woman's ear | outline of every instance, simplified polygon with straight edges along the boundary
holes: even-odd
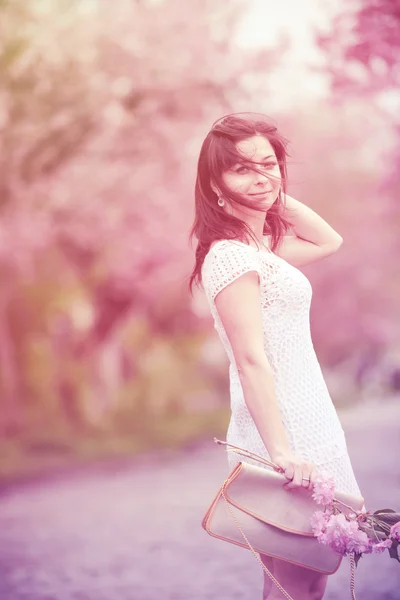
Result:
[[[221,193],[218,189],[216,185],[212,182],[210,184],[211,188],[217,196],[221,196]]]

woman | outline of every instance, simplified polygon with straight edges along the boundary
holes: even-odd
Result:
[[[337,489],[361,496],[348,454],[344,432],[326,386],[310,335],[309,314],[312,290],[309,280],[297,268],[333,254],[343,244],[340,235],[312,210],[286,194],[286,141],[262,114],[238,113],[224,117],[215,123],[203,143],[200,153],[195,191],[196,213],[190,237],[197,236],[196,262],[190,281],[190,290],[195,282],[203,284],[217,331],[229,358],[230,389],[232,414],[227,434],[227,441],[263,456],[282,467],[288,482],[284,487],[289,491],[299,487],[312,488],[318,468],[329,471],[334,478]],[[262,555],[261,559],[288,593],[298,600],[322,599],[328,576]],[[264,599],[275,600],[283,598],[282,594],[264,573]],[[252,460],[228,452],[228,459],[231,470],[240,460]]]

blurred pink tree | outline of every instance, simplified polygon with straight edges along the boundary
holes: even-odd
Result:
[[[334,19],[332,35],[319,35],[318,40],[321,48],[330,54],[330,71],[333,78],[334,87],[339,90],[371,92],[378,94],[391,88],[394,90],[398,89],[400,78],[400,16],[398,2],[391,0],[362,0],[358,2],[353,1],[346,3],[346,9]]]
[[[249,73],[266,65],[267,54],[251,56],[235,49],[233,33],[243,2],[196,0],[185,6],[177,0],[137,2],[122,0],[112,4],[104,0],[52,2],[33,0],[29,4],[21,1],[1,3],[0,43],[1,203],[0,236],[0,278],[3,291],[0,309],[1,431],[11,431],[22,424],[27,402],[50,402],[56,412],[60,395],[66,396],[65,407],[81,402],[75,390],[87,376],[95,394],[110,393],[101,383],[102,346],[113,345],[116,353],[121,352],[119,324],[128,322],[133,314],[151,317],[165,332],[194,327],[197,322],[190,309],[183,279],[192,256],[187,247],[187,232],[192,213],[191,138],[216,111],[229,110],[233,102],[247,94],[241,80]],[[67,410],[69,415],[79,415],[79,407]],[[168,308],[164,313],[156,307],[163,301]],[[178,309],[182,315],[178,322],[173,316]]]
[[[345,137],[339,125],[336,151],[341,153],[348,169],[347,184],[353,178],[356,185],[351,190],[357,194],[350,203],[346,229],[343,234],[347,243],[341,252],[342,261],[337,268],[345,275],[346,287],[341,288],[343,303],[327,281],[325,299],[334,298],[340,314],[336,315],[344,325],[336,353],[338,362],[349,353],[356,351],[361,353],[361,361],[378,362],[388,348],[397,346],[400,329],[398,299],[400,288],[397,260],[400,250],[400,212],[398,200],[400,189],[400,131],[399,110],[400,60],[400,14],[398,4],[390,0],[363,0],[359,2],[348,2],[334,21],[331,34],[317,35],[317,40],[327,59],[327,69],[332,81],[332,106],[351,117]],[[371,165],[371,172],[360,172],[356,156],[363,152],[365,163]],[[321,322],[317,334],[322,340],[325,336]]]
[[[398,143],[392,155],[393,168],[388,170],[388,179],[384,181],[387,186],[399,186],[400,150],[399,90],[400,82],[400,13],[398,3],[392,0],[363,0],[360,2],[348,2],[345,11],[335,18],[331,35],[318,35],[319,45],[329,57],[329,70],[336,101],[353,96],[364,96],[374,103],[376,110],[390,122],[397,136]]]

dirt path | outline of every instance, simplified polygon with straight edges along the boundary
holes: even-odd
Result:
[[[201,529],[200,524],[205,509],[228,471],[224,450],[210,442],[167,457],[148,455],[127,465],[98,467],[49,480],[21,485],[3,491],[0,500],[0,600],[261,600],[262,578],[261,570],[250,552],[211,538]],[[354,468],[369,509],[392,507],[400,509],[400,401],[396,400],[391,407],[383,409],[371,405],[340,415],[345,431]],[[400,565],[386,554],[362,557],[356,573],[357,600],[400,600]],[[350,598],[348,558],[344,560],[339,571],[330,577],[324,600],[346,600]]]

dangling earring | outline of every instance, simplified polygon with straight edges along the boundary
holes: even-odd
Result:
[[[223,196],[219,196],[218,199],[218,205],[221,207],[223,207],[225,203],[223,198],[221,197]]]

